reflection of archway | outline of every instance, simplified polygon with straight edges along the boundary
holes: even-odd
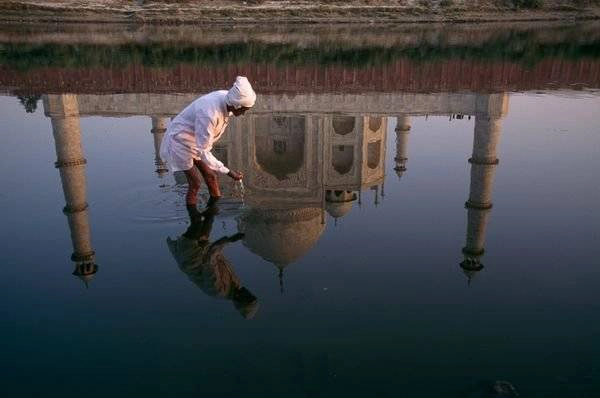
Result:
[[[368,144],[367,149],[368,152],[367,157],[367,164],[369,168],[373,169],[377,167],[380,163],[381,151],[381,140],[377,140],[376,142],[372,142]]]
[[[354,160],[354,146],[350,145],[334,145],[332,148],[332,165],[336,172],[343,175],[349,172],[352,168]]]
[[[301,116],[280,116],[266,117],[257,117],[255,120],[255,153],[256,161],[261,169],[277,178],[279,180],[285,180],[292,174],[298,172],[303,165],[304,161],[305,133],[305,118]]]
[[[368,125],[370,130],[374,132],[379,131],[380,127],[381,129],[382,122],[382,118],[380,117],[369,117],[369,123]]]
[[[355,125],[355,117],[349,116],[333,116],[332,122],[335,133],[339,135],[346,135],[354,131]]]

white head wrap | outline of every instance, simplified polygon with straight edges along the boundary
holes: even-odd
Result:
[[[236,108],[245,107],[250,108],[255,105],[256,98],[256,94],[253,89],[247,78],[243,76],[237,76],[235,81],[232,87],[228,92],[226,98],[226,103]]]

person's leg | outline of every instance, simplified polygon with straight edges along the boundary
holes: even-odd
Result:
[[[200,173],[196,167],[192,167],[191,169],[184,171],[188,184],[188,190],[186,196],[186,205],[195,207],[197,202],[197,195],[200,189],[201,184]]]
[[[207,185],[209,193],[211,197],[209,201],[209,206],[215,203],[221,196],[219,185],[218,176],[216,172],[208,167],[205,163],[200,160],[195,159],[194,163],[200,172],[204,180]]]

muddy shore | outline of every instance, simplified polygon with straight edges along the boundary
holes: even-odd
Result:
[[[92,2],[77,0],[53,0],[40,2],[13,0],[0,0],[0,23],[37,23],[42,22],[65,23],[124,23],[147,24],[220,24],[303,23],[332,24],[365,23],[482,22],[600,20],[600,1],[593,0],[565,1],[541,0],[495,0],[471,2],[464,0],[407,0],[385,1],[374,0],[350,1],[218,1],[199,1],[179,0],[157,1],[130,1],[108,0]]]

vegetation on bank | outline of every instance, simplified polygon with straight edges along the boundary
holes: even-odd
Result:
[[[457,59],[472,59],[484,61],[504,60],[532,65],[548,57],[575,59],[584,57],[600,58],[600,41],[588,40],[582,43],[574,39],[557,43],[538,43],[531,32],[514,32],[477,45],[436,45],[428,43],[402,47],[385,47],[379,46],[359,47],[337,43],[322,43],[317,47],[303,47],[289,43],[284,44],[257,42],[235,42],[224,44],[204,46],[133,43],[119,46],[85,44],[70,45],[48,44],[22,44],[8,43],[0,44],[0,65],[21,70],[27,70],[39,67],[117,67],[132,64],[139,64],[149,67],[167,67],[182,64],[215,66],[225,64],[242,64],[251,63],[285,65],[340,65],[357,67],[379,65],[402,59],[408,59],[418,62],[427,62]]]

